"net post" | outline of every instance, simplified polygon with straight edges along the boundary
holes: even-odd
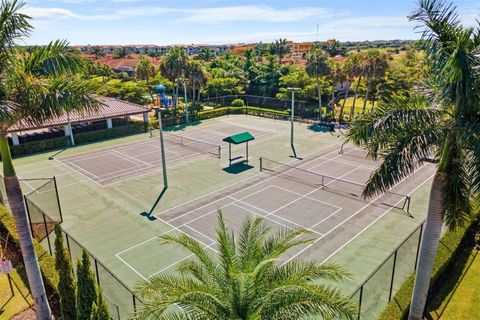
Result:
[[[263,158],[261,157],[259,158],[260,168],[260,172],[264,171],[263,170]]]
[[[59,211],[60,218],[60,222],[63,222],[63,216],[61,208],[59,196],[57,183],[56,178],[54,175],[53,179],[55,191],[57,203]]]
[[[221,159],[221,147],[219,144],[218,149],[218,158]]]
[[[410,209],[411,197],[409,196],[407,196],[407,213],[410,213]]]
[[[134,294],[132,294],[133,304],[133,309],[134,317],[136,317],[137,313],[136,299]]]

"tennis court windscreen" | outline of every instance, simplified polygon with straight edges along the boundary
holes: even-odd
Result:
[[[365,187],[365,185],[357,182],[330,176],[276,161],[262,157],[260,159],[260,170],[290,181],[307,185],[343,196],[353,198],[367,202],[371,201],[371,199],[365,199],[362,194]],[[409,213],[410,196],[390,191],[386,191],[383,195],[381,200],[386,204],[392,206],[397,206]]]

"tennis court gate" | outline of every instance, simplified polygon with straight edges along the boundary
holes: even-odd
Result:
[[[30,229],[33,237],[53,256],[55,252],[54,246],[55,238],[54,230],[56,225],[63,223],[63,217],[58,192],[56,177],[51,178],[31,179],[20,179],[20,184],[27,184],[31,186],[37,186],[34,190],[24,195],[25,205],[29,222]],[[101,286],[104,297],[109,307],[110,315],[112,319],[118,320],[130,318],[136,314],[137,309],[141,302],[129,288],[128,286],[119,279],[103,264],[77,240],[70,234],[62,229],[62,235],[70,256],[73,266],[82,256],[83,250],[86,250],[90,258],[97,284]],[[8,205],[3,179],[0,175],[0,200],[4,205]]]

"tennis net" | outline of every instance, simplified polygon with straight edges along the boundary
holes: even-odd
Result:
[[[260,171],[271,173],[285,179],[318,188],[348,197],[353,197],[356,199],[364,199],[362,194],[365,184],[360,183],[340,178],[333,177],[280,162],[263,157],[260,157]],[[403,204],[399,207],[409,214],[411,196],[391,191],[385,191],[384,195],[390,198],[389,205],[396,207],[399,202]]]
[[[178,145],[199,153],[211,154],[221,159],[221,146],[211,143],[182,136],[167,132],[164,131],[164,142]],[[150,133],[151,137],[159,135],[159,130],[151,130]]]

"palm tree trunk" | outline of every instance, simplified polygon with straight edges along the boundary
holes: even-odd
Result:
[[[412,297],[409,316],[408,320],[421,320],[424,310],[428,293],[433,266],[441,234],[443,223],[443,192],[445,184],[443,173],[437,171],[431,187],[429,205],[425,227],[423,234],[418,263],[417,271],[415,280],[414,291]]]
[[[319,117],[322,118],[322,103],[321,98],[322,94],[321,91],[321,87],[319,77],[317,77],[317,86],[318,96],[319,112]]]
[[[357,97],[358,92],[361,81],[363,76],[361,74],[360,76],[357,83],[355,90],[353,103],[351,109],[351,117],[353,117],[355,110],[356,103]]]
[[[339,116],[339,120],[341,120],[343,117],[344,110],[347,98],[348,98],[349,90],[349,84],[346,89],[345,96],[344,95],[344,100],[341,107]]]
[[[363,108],[362,110],[362,114],[364,114],[366,110],[366,107],[369,94],[370,88],[370,81],[367,81],[367,86],[365,95],[364,100]]]
[[[14,219],[26,272],[31,293],[35,303],[36,319],[45,320],[51,320],[52,316],[45,289],[38,261],[35,252],[25,207],[24,199],[18,178],[15,172],[11,156],[8,140],[5,135],[0,138],[0,152],[3,162],[4,182],[11,212]]]

